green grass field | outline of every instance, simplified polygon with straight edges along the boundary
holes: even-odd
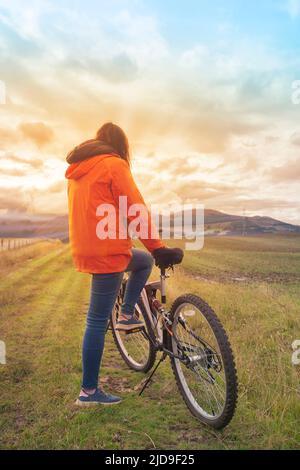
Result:
[[[202,252],[188,252],[182,267],[178,268],[169,282],[169,301],[186,292],[196,293],[208,301],[216,311],[226,328],[235,354],[239,378],[239,401],[234,420],[223,432],[216,432],[199,424],[189,413],[176,389],[169,363],[165,362],[156,375],[153,383],[142,398],[138,397],[138,388],[145,376],[127,370],[116,350],[110,332],[107,338],[101,381],[107,390],[119,393],[125,400],[118,407],[79,410],[73,406],[81,381],[81,343],[89,297],[90,276],[77,273],[73,269],[68,246],[55,242],[45,242],[0,255],[0,339],[7,343],[7,365],[0,365],[0,448],[5,449],[271,449],[300,449],[300,367],[292,366],[292,342],[300,337],[300,237],[273,237],[250,238],[209,238]]]

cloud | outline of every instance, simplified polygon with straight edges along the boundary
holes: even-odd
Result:
[[[297,182],[299,185],[299,191],[300,189],[300,161],[299,159],[297,160],[288,162],[285,164],[279,167],[274,168],[270,173],[270,175],[271,179],[275,182],[285,184],[283,183],[290,182]]]
[[[45,146],[48,144],[53,143],[54,139],[54,133],[52,129],[44,123],[40,122],[21,122],[15,127],[0,127],[0,139],[1,145],[0,150],[10,150],[15,149],[19,146],[24,152],[24,148],[28,147],[25,142],[24,139],[28,142],[31,143],[40,148]]]
[[[125,82],[131,81],[136,79],[138,75],[138,69],[137,65],[134,60],[130,58],[127,54],[123,52],[105,61],[89,61],[89,70],[100,74],[108,80],[114,83]]]
[[[11,142],[16,140],[16,134],[15,130],[4,128],[0,128],[0,139],[1,145],[9,143],[10,145],[11,143]]]
[[[259,166],[259,162],[257,158],[258,157],[252,156],[251,157],[247,157],[243,162],[241,168],[241,172],[246,173],[257,171],[257,170]]]
[[[41,20],[44,14],[48,14],[53,8],[48,0],[31,0],[30,5],[27,5],[24,9],[24,3],[20,0],[0,0],[0,7],[2,7],[0,13],[0,20],[5,24],[14,30],[18,31],[19,36],[24,39],[30,38],[37,39],[41,36]]]
[[[139,1],[100,2],[101,8],[92,0],[70,6],[72,2],[55,2],[34,0],[24,7],[24,0],[0,0],[0,20],[4,29],[0,42],[1,52],[0,63],[2,78],[7,84],[8,102],[0,122],[0,141],[11,154],[4,184],[18,174],[27,172],[19,183],[22,188],[34,188],[35,210],[46,210],[48,194],[51,193],[51,210],[58,211],[65,206],[63,182],[58,181],[64,170],[52,160],[63,160],[69,148],[91,136],[104,121],[111,120],[120,124],[127,131],[137,163],[138,178],[148,198],[163,202],[183,198],[203,200],[217,209],[239,207],[241,198],[251,199],[255,191],[257,210],[263,210],[262,204],[266,201],[265,211],[276,210],[267,203],[272,198],[280,203],[280,198],[294,201],[297,188],[284,182],[295,181],[283,163],[293,157],[292,145],[299,145],[297,134],[288,142],[294,119],[290,109],[290,83],[298,57],[278,47],[277,38],[247,37],[247,32],[237,32],[237,28],[224,29],[222,39],[195,44],[187,31],[179,48],[164,36],[168,30],[151,9]],[[291,15],[298,15],[297,2],[288,2]],[[274,168],[273,180],[269,176],[269,168]],[[274,188],[274,181],[283,183]],[[152,151],[155,159],[147,158]],[[45,192],[45,180],[49,187]]]
[[[287,12],[289,15],[291,19],[295,19],[299,17],[300,13],[300,0],[287,0],[285,4],[284,6],[283,4],[283,10]]]
[[[23,79],[19,92],[24,95],[25,88],[29,106],[33,103],[50,116],[56,116],[58,105],[61,110],[59,118],[85,132],[97,126],[103,120],[111,119],[128,122],[129,131],[138,138],[138,134],[151,134],[168,138],[168,134],[175,135],[180,128],[181,137],[191,149],[201,152],[223,152],[233,134],[255,132],[264,125],[255,121],[244,112],[236,116],[230,110],[230,101],[237,99],[233,91],[240,79],[239,73],[244,67],[244,50],[233,43],[232,48],[200,46],[182,53],[182,71],[178,65],[178,57],[170,55],[168,44],[159,31],[155,16],[140,14],[124,9],[100,22],[104,28],[116,28],[103,38],[100,30],[95,29],[94,18],[88,28],[91,39],[85,36],[85,29],[78,23],[78,42],[71,41],[72,47],[67,39],[72,30],[65,26],[63,36],[59,28],[57,37],[65,43],[57,48],[57,40],[45,45],[48,53],[42,61],[44,72],[37,83],[34,67],[28,67],[28,61],[19,63],[17,74],[15,60],[11,65],[4,63],[3,68],[12,80],[12,75],[22,75]],[[64,22],[69,26],[68,14],[73,20],[73,29],[80,20],[85,24],[87,18],[58,9],[61,14],[60,25]],[[269,51],[263,51],[259,66],[264,67],[271,61]],[[99,49],[82,47],[87,42],[99,45]],[[185,59],[191,55],[195,57],[193,64],[186,64]],[[228,74],[226,66],[233,60],[232,74]],[[46,36],[40,31],[41,38],[46,41]],[[129,83],[127,88],[122,88],[122,83]],[[245,46],[248,56],[251,49]],[[9,14],[14,19],[13,8]],[[53,56],[57,49],[60,56]],[[8,74],[9,67],[13,68],[12,73]],[[250,57],[253,58],[253,43]],[[21,19],[16,15],[15,23]],[[101,77],[105,79],[106,83],[101,82]]]
[[[166,164],[163,175],[163,170],[157,170],[157,167],[151,165],[153,173],[147,175],[139,174],[137,178],[138,185],[143,191],[147,200],[157,203],[161,202],[169,204],[173,203],[194,202],[211,205],[212,201],[216,199],[219,203],[225,199],[233,200],[239,195],[244,193],[244,188],[236,184],[211,182],[208,181],[191,173],[186,176],[185,174],[176,174],[176,167],[169,173],[169,168]]]
[[[188,177],[195,174],[196,171],[199,170],[200,164],[200,157],[198,162],[190,157],[183,155],[173,156],[169,156],[162,159],[156,158],[155,153],[150,153],[147,158],[148,162],[152,164],[150,166],[152,172],[157,173],[165,172],[172,177],[173,176],[178,178],[182,176]],[[145,163],[143,160],[143,164]]]
[[[160,34],[156,17],[154,15],[148,14],[138,13],[127,8],[122,10],[112,18],[112,24],[117,32],[119,38],[125,46],[128,54],[135,58],[135,59],[139,65],[148,67],[155,61],[166,58],[169,53],[167,42],[164,37]]]
[[[38,147],[43,146],[47,144],[52,141],[54,134],[50,127],[41,122],[27,123],[26,122],[19,125],[19,129],[24,136],[34,142]]]
[[[300,133],[298,132],[297,132],[293,134],[290,139],[291,143],[296,146],[300,146]]]
[[[139,69],[136,62],[125,52],[121,52],[111,57],[105,58],[85,58],[80,60],[70,57],[64,61],[61,65],[65,68],[69,67],[70,68],[78,73],[83,73],[88,76],[93,75],[98,78],[103,78],[110,83],[116,84],[129,82],[134,80],[138,77]]]
[[[234,199],[234,195],[241,191],[241,188],[228,184],[217,183],[213,184],[208,182],[204,180],[195,179],[190,181],[182,182],[176,185],[174,189],[178,196],[183,199],[188,200],[193,200],[202,203],[212,199],[224,197],[229,195]]]
[[[299,201],[293,200],[289,201],[282,199],[264,198],[258,199],[260,198],[254,198],[250,196],[239,199],[241,211],[244,209],[248,211],[253,211],[258,213],[266,209],[270,210],[270,209],[279,211],[283,210],[288,210],[290,209],[295,210],[295,206],[299,210],[300,206]],[[237,206],[231,203],[227,205],[228,209],[236,210]],[[284,211],[282,217],[285,218],[285,211]]]
[[[40,169],[42,168],[44,164],[43,160],[39,159],[40,158],[33,159],[29,159],[18,156],[14,154],[12,154],[6,153],[3,158],[13,163],[24,165],[31,167],[35,169]]]
[[[47,188],[47,192],[52,193],[57,193],[66,192],[67,184],[65,180],[61,181],[59,181],[55,183],[49,187]]]
[[[29,204],[24,193],[20,189],[16,188],[7,188],[2,192],[0,194],[0,210],[6,210],[11,211],[24,212],[29,209]]]
[[[27,175],[29,171],[20,169],[14,168],[16,169],[8,168],[1,168],[1,174],[5,176],[23,177]]]

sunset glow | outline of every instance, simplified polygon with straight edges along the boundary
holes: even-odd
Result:
[[[114,121],[127,132],[132,148],[133,172],[146,200],[153,203],[194,202],[203,203],[208,208],[235,214],[266,215],[296,224],[300,223],[300,132],[299,128],[300,106],[292,101],[293,83],[300,78],[300,0],[227,1],[115,0],[108,1],[0,0],[0,79],[6,86],[6,100],[0,106],[0,150],[1,162],[0,185],[0,213],[11,211],[63,214],[67,212],[66,183],[64,178],[66,153],[81,141],[94,137],[97,129],[106,121]]]

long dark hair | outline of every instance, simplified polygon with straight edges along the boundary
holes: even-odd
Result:
[[[112,122],[108,122],[103,125],[97,132],[96,139],[105,143],[111,146],[121,158],[125,160],[130,164],[130,157],[129,144],[128,139],[124,131],[118,126]]]

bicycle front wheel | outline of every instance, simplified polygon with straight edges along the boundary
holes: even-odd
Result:
[[[200,298],[194,295],[186,295],[177,299],[174,303],[171,310],[171,318],[173,322],[172,351],[178,358],[171,358],[172,367],[178,387],[185,402],[192,414],[197,417],[200,421],[217,429],[224,428],[231,420],[234,414],[238,394],[237,377],[233,355],[227,335],[222,325],[213,310]]]

